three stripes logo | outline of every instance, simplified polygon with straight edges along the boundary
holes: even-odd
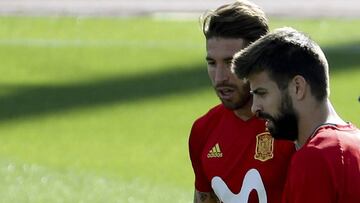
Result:
[[[222,152],[221,151],[218,143],[217,142],[213,148],[212,146],[212,148],[207,155],[207,158],[219,158],[223,156]]]

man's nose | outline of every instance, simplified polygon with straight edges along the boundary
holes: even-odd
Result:
[[[215,82],[217,83],[221,83],[225,81],[228,81],[230,76],[230,68],[224,65],[221,65],[216,68]]]
[[[261,108],[261,106],[255,96],[254,95],[252,104],[251,109],[252,113],[256,114],[264,109]]]

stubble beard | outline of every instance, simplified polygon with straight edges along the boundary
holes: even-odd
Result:
[[[236,86],[232,86],[234,89],[234,94],[236,94],[235,99],[231,100],[220,99],[223,105],[228,109],[232,110],[236,110],[244,108],[249,102],[251,100],[251,96],[249,92],[249,84],[242,86],[240,90],[240,88]]]

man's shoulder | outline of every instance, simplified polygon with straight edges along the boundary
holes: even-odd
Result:
[[[339,138],[333,130],[324,128],[319,130],[310,138],[309,138],[308,142],[303,145],[295,154],[293,158],[293,161],[299,164],[306,164],[310,167],[323,163],[326,160],[330,160],[337,159],[342,150],[340,144]]]
[[[196,140],[200,139],[201,140],[206,139],[207,136],[211,130],[221,118],[225,111],[227,111],[223,105],[219,104],[210,109],[209,111],[194,121],[191,131],[190,137],[190,141],[195,139]]]
[[[333,149],[345,147],[347,145],[349,145],[360,144],[360,131],[350,124],[341,126],[339,125],[327,124],[318,128],[314,133],[314,134],[306,145],[308,149],[313,149],[311,148],[317,149],[321,151],[325,151]]]
[[[194,125],[198,125],[205,124],[219,118],[220,117],[227,111],[229,111],[221,104],[220,104],[213,107],[207,112],[195,120]]]
[[[219,104],[209,109],[206,113],[202,115],[199,119],[208,118],[214,117],[215,115],[215,117],[220,115],[224,113],[226,111],[230,111],[226,109],[223,105],[224,104]]]

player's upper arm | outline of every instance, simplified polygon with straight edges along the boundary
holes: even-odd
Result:
[[[214,192],[201,192],[195,189],[194,198],[194,203],[218,203],[220,202],[216,196]]]

